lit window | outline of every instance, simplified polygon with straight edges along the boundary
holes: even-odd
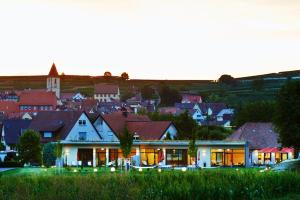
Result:
[[[52,132],[44,132],[44,138],[51,138],[52,136]]]

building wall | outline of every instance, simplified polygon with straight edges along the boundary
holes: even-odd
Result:
[[[98,119],[94,122],[94,126],[100,134],[104,142],[105,141],[119,141],[118,139],[110,128],[104,120],[100,117],[98,117]]]
[[[69,133],[65,140],[74,141],[79,141],[79,132],[86,132],[86,141],[101,141],[101,139],[99,135],[91,123],[87,116],[83,113],[77,121],[76,123]],[[84,120],[86,121],[86,125],[81,125],[79,124],[79,120]]]
[[[176,135],[177,137],[177,130],[173,124],[167,129],[167,130],[161,138],[161,140],[164,140],[167,135],[168,132],[173,140]]]
[[[120,93],[116,94],[94,94],[94,99],[95,99],[101,102],[111,102],[111,99],[118,100],[120,100]]]
[[[204,167],[205,163],[206,165],[206,167],[211,167],[211,148],[209,147],[199,147],[197,151],[197,165],[200,167]]]
[[[57,98],[59,99],[60,97],[60,78],[56,77],[48,77],[47,80],[47,89],[48,91],[52,91],[55,92]]]

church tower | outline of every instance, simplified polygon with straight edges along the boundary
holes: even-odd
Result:
[[[51,91],[55,92],[56,95],[59,100],[60,98],[60,78],[56,68],[55,64],[53,63],[50,71],[47,78],[47,91]]]

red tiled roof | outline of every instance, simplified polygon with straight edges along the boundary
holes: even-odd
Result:
[[[83,100],[81,103],[80,101],[81,109],[82,110],[86,111],[88,112],[93,109],[97,110],[95,109],[97,109],[98,101],[94,99],[87,99]]]
[[[5,115],[10,116],[15,115],[19,115],[19,106],[18,102],[10,101],[0,101],[0,112],[3,112]]]
[[[276,148],[281,146],[278,142],[279,136],[279,135],[274,129],[272,123],[252,123],[248,122],[250,123],[246,123],[226,139],[229,140],[241,140],[248,141],[249,143],[249,148],[252,149]]]
[[[201,96],[197,95],[185,94],[183,95],[182,96],[182,101],[185,102],[183,101],[188,101],[192,103],[202,103],[202,99]]]
[[[57,71],[57,69],[55,63],[53,63],[48,75],[48,76],[53,77],[58,77],[59,75]]]
[[[96,84],[95,87],[95,94],[118,94],[119,88],[117,85],[113,85],[101,83],[100,84]]]
[[[25,91],[21,93],[20,98],[19,104],[22,105],[41,106],[52,105],[50,106],[56,107],[57,105],[57,100],[56,96],[54,92],[40,91]]]
[[[143,140],[159,140],[170,126],[173,123],[169,121],[147,121],[145,122],[128,122],[127,125],[128,129],[131,133],[135,133]]]
[[[127,123],[129,122],[148,121],[149,123],[150,119],[147,117],[149,116],[141,115],[136,115],[129,113],[127,113],[127,117],[126,118],[122,112],[115,112],[111,114],[107,114],[102,116],[103,118],[108,124],[113,131],[117,134],[122,134],[124,130]]]

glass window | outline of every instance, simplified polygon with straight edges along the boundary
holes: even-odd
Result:
[[[79,140],[83,140],[81,141],[86,140],[86,132],[79,132]]]
[[[167,157],[166,161],[167,165],[180,166],[186,166],[187,164],[187,150],[185,149],[167,149],[166,151]]]
[[[52,132],[44,132],[44,138],[51,138],[52,136]]]

